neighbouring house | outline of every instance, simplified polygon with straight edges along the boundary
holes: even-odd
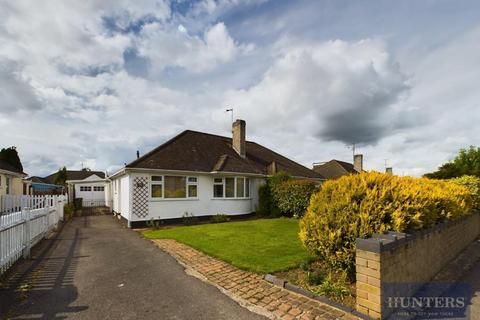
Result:
[[[82,170],[66,170],[66,184],[69,202],[73,202],[77,197],[82,199],[83,206],[103,206],[106,204],[105,191],[106,181],[104,172],[98,171],[92,171],[84,169]],[[41,180],[51,185],[55,185],[55,177],[57,173],[54,173]]]
[[[29,183],[31,187],[31,193],[34,195],[45,195],[64,194],[65,192],[65,187],[60,185],[55,184],[48,180],[44,178],[36,176],[33,176],[26,179]]]
[[[354,164],[334,159],[327,162],[313,164],[313,170],[321,175],[327,179],[336,179],[342,176],[351,174],[355,174],[363,171],[363,155],[359,154],[354,155]]]
[[[28,187],[25,186],[23,179],[28,175],[22,171],[24,170],[14,166],[5,160],[0,158],[0,196],[5,195],[21,195],[28,194]]]
[[[322,175],[265,147],[250,141],[246,141],[246,122],[238,119],[233,125],[233,138],[200,132],[186,130],[143,156],[128,164],[109,178],[107,199],[113,199],[113,211],[128,221],[130,227],[140,222],[152,219],[171,219],[180,218],[186,213],[198,216],[208,216],[217,214],[240,215],[249,214],[255,211],[258,205],[258,187],[265,182],[266,177],[280,171],[284,171],[295,177],[319,181],[324,180]]]

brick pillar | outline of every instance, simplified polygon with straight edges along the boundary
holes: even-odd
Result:
[[[384,300],[386,296],[386,291],[382,284],[390,282],[395,276],[392,279],[392,272],[397,273],[396,266],[400,265],[392,258],[391,248],[405,242],[407,239],[408,235],[404,233],[390,232],[386,234],[373,234],[371,239],[357,239],[356,244],[356,288],[357,292],[356,305],[356,310],[375,319],[381,319],[389,316],[385,313],[384,306]],[[392,269],[392,263],[396,264]]]
[[[356,254],[356,292],[357,296],[356,303],[356,310],[375,319],[381,318],[381,277],[380,266],[381,258],[379,253],[357,249]]]

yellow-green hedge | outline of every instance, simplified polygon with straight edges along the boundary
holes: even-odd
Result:
[[[473,203],[473,207],[479,209],[480,207],[480,178],[475,176],[465,175],[460,177],[451,179],[448,181],[450,181],[463,186],[470,190],[472,197]]]
[[[451,182],[421,178],[401,177],[373,172],[346,176],[339,179],[325,182],[322,186],[320,191],[313,195],[306,213],[300,223],[300,238],[309,251],[321,257],[334,268],[345,270],[350,276],[354,276],[355,268],[354,260],[356,237],[365,238],[370,236],[374,233],[382,233],[389,230],[402,232],[428,228],[441,221],[455,219],[470,212],[472,205],[471,194],[467,188]]]

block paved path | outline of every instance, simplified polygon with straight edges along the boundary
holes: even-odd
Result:
[[[0,319],[174,319],[265,319],[241,306],[214,287],[196,278],[186,274],[183,267],[173,258],[153,245],[149,240],[141,238],[139,234],[124,227],[111,216],[91,216],[74,219],[67,223],[57,238],[43,241],[35,250],[32,259],[19,262],[2,279],[0,285]]]
[[[274,285],[264,280],[261,275],[241,270],[229,264],[206,255],[190,247],[173,240],[165,239],[152,240],[159,247],[173,256],[186,267],[186,271],[216,286],[226,294],[243,305],[270,318],[287,320],[294,319],[308,320],[337,319],[350,320],[358,318],[350,314],[313,299],[302,296]]]

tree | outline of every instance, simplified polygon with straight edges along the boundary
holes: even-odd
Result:
[[[54,179],[54,184],[63,186],[66,184],[67,176],[67,170],[65,166],[64,167],[59,169],[59,170],[55,175],[53,181]]]
[[[425,174],[424,176],[429,178],[438,179],[448,179],[458,177],[465,175],[471,175],[475,176],[480,177],[480,148],[471,145],[468,149],[461,149],[456,157],[451,161],[444,164],[439,167],[437,171],[430,173]]]
[[[0,160],[2,160],[6,162],[19,170],[23,172],[23,167],[19,157],[15,146],[13,146],[9,148],[2,148],[0,151]]]

